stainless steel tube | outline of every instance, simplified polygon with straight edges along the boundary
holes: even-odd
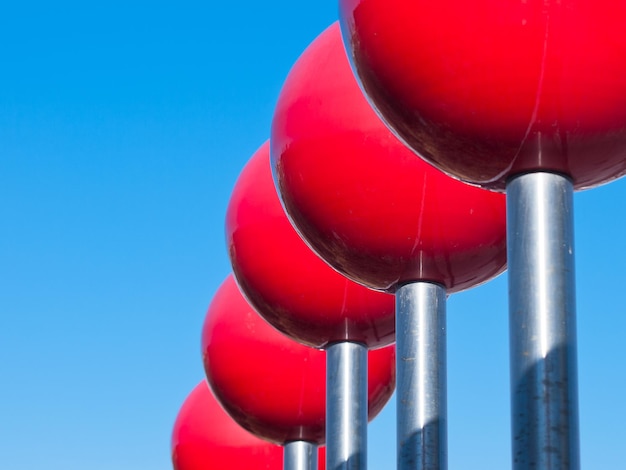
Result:
[[[400,287],[396,292],[397,404],[397,461],[399,470],[447,470],[447,383],[446,336],[446,295],[445,288],[439,284],[424,282],[415,282]]]
[[[511,179],[507,185],[507,222],[509,297],[512,424],[513,470],[579,470],[579,448],[574,256],[573,225],[573,188],[570,180],[562,175],[538,172],[521,175]]]
[[[292,441],[284,445],[284,451],[283,466],[284,470],[317,470],[318,466],[317,459],[317,445],[313,443],[305,441]]]
[[[368,405],[367,372],[367,348],[364,344],[351,342],[340,342],[329,345],[326,349],[327,354],[326,431],[326,469],[331,470],[365,470],[367,457],[367,409]]]

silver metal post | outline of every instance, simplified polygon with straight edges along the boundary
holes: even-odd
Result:
[[[530,173],[514,177],[507,185],[507,221],[509,296],[513,470],[578,470],[580,466],[578,416],[576,324],[575,315],[575,291],[573,225],[573,184],[564,176],[548,173]]]
[[[351,342],[340,342],[329,345],[326,349],[327,353],[326,432],[326,470],[366,470],[366,463],[368,390],[367,385],[367,348],[364,344]]]
[[[292,441],[284,445],[284,451],[283,466],[284,470],[317,470],[318,466],[317,459],[317,445],[313,443],[305,441]]]
[[[397,404],[397,461],[399,470],[447,470],[447,379],[446,342],[446,295],[445,288],[439,284],[424,282],[415,282],[400,287],[396,292]]]

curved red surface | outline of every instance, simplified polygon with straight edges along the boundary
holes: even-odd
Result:
[[[418,158],[392,134],[373,111],[362,94],[352,73],[342,43],[339,28],[336,23],[317,38],[294,65],[280,93],[272,125],[271,154],[274,173],[286,211],[307,242],[336,269],[360,283],[379,290],[393,291],[400,284],[416,281],[430,281],[445,285],[449,292],[456,292],[486,281],[504,270],[506,262],[505,199],[503,195],[470,186],[447,176]]]
[[[422,156],[455,177],[502,191],[509,176],[538,170],[568,174],[577,189],[589,188],[626,174],[626,33],[626,4],[621,1],[569,0],[554,1],[538,0],[479,0],[470,2],[458,0],[340,0],[340,15],[344,36],[363,87],[378,110],[401,137]]]
[[[210,468],[219,469],[247,470],[251,468],[269,470],[283,470],[283,451],[281,447],[262,440],[243,429],[223,410],[214,397],[205,380],[194,388],[181,407],[174,425],[171,441],[172,461],[174,470],[205,470]]]
[[[202,332],[202,348],[204,365],[209,384],[218,400],[231,416],[243,427],[258,436],[278,444],[296,440],[304,440],[320,444],[324,442],[325,426],[325,383],[326,355],[325,351],[309,347],[296,342],[274,329],[258,315],[242,296],[233,276],[229,276],[218,290],[209,308]],[[369,414],[370,420],[380,411],[392,395],[395,385],[395,347],[393,345],[368,352],[368,370]]]
[[[230,257],[236,278],[245,295],[260,314],[278,329],[301,342],[316,347],[322,347],[331,342],[347,340],[361,342],[372,348],[388,345],[395,340],[395,304],[393,296],[363,287],[335,271],[310,250],[294,229],[283,210],[272,178],[269,155],[269,144],[265,143],[254,155],[243,170],[233,190],[226,217],[226,233]]]

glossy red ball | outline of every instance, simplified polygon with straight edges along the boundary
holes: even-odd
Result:
[[[568,174],[577,189],[589,188],[626,174],[626,33],[626,4],[622,1],[570,0],[553,1],[537,0],[478,0],[469,2],[458,0],[340,0],[340,15],[344,36],[360,81],[374,105],[389,124],[414,150],[443,170],[461,179],[502,191],[509,176],[536,170]]]
[[[274,329],[258,315],[241,294],[233,276],[229,276],[219,289],[210,305],[202,331],[202,348],[204,365],[208,381],[216,397],[229,414],[244,428],[263,439],[279,444],[297,440],[302,440],[322,444],[325,438],[325,408],[326,352],[300,344]],[[368,407],[370,420],[380,411],[392,395],[395,385],[395,347],[392,345],[368,352]]]
[[[175,422],[171,439],[172,462],[174,470],[192,470],[221,469],[246,470],[250,469],[283,470],[283,451],[281,447],[262,440],[243,429],[223,410],[211,392],[206,381],[202,381],[193,390],[182,405]]]
[[[309,245],[338,270],[358,282],[376,289],[394,291],[400,284],[417,281],[430,281],[445,285],[449,292],[456,292],[486,281],[504,270],[506,263],[505,196],[465,184],[442,173],[418,158],[390,132],[371,108],[361,92],[351,70],[341,39],[339,27],[335,24],[318,37],[296,62],[285,82],[277,103],[271,132],[271,154],[275,178],[287,213]]]
[[[269,155],[269,144],[265,143],[254,155],[243,170],[233,190],[226,217],[226,234],[233,271],[245,296],[262,316],[278,329],[301,342],[316,347],[323,347],[332,342],[347,340],[361,342],[372,348],[388,345],[395,340],[395,304],[393,296],[368,289],[348,279],[334,270],[311,251],[294,229],[283,210],[272,177]]]

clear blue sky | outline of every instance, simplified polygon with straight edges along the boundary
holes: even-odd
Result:
[[[224,215],[232,187],[245,162],[268,136],[274,103],[289,68],[312,39],[337,18],[336,2],[120,2],[20,1],[0,5],[0,467],[13,470],[168,470],[170,431],[181,403],[203,375],[200,354],[200,327],[214,292],[230,270],[224,243]],[[626,180],[576,195],[576,226],[582,462],[584,468],[626,469],[626,456],[622,450],[626,417],[625,392],[626,322],[625,291]],[[506,274],[491,283],[449,298],[449,438],[450,468],[500,470],[510,467]],[[370,469],[392,469],[395,455],[393,402],[370,427]]]

